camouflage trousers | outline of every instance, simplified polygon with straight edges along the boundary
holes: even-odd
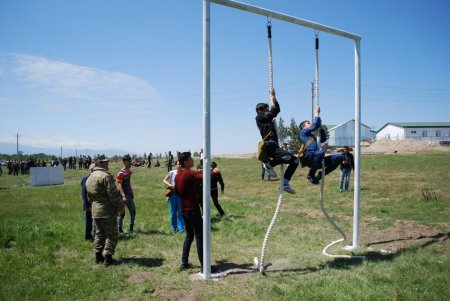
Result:
[[[96,253],[103,253],[104,250],[105,255],[114,255],[119,236],[118,237],[118,232],[117,217],[111,218],[96,218],[94,219],[96,226],[96,230],[94,242],[94,248]]]

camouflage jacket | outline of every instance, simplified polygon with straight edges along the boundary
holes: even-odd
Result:
[[[109,171],[100,167],[95,167],[86,182],[86,188],[88,197],[88,201],[92,204],[92,218],[111,218],[116,216],[124,211],[124,205],[121,199],[120,195],[114,182],[114,177],[109,172]]]

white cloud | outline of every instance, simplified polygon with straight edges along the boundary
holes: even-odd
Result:
[[[51,60],[44,58],[30,55],[18,54],[5,55],[9,58],[13,74],[27,83],[36,91],[46,103],[52,102],[56,103],[75,103],[81,100],[89,101],[90,105],[102,105],[106,103],[109,105],[123,105],[124,101],[132,106],[136,105],[138,108],[150,110],[160,104],[162,100],[155,88],[145,81],[136,77],[121,72],[113,71],[107,71],[84,66],[80,66],[65,62]]]
[[[19,140],[21,145],[25,145],[34,147],[47,148],[58,148],[63,145],[66,148],[84,148],[89,149],[100,148],[100,149],[105,147],[99,144],[83,140],[79,140],[69,139],[65,137],[53,136],[41,135],[23,136],[19,135]],[[15,144],[17,139],[15,135],[0,135],[0,142],[6,143],[10,143]]]

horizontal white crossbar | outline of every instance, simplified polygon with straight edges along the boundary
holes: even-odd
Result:
[[[288,22],[314,29],[319,31],[324,32],[355,40],[359,40],[362,38],[360,36],[350,33],[334,28],[326,26],[321,24],[298,18],[284,14],[262,8],[235,1],[229,0],[211,0],[211,2],[222,5],[238,9],[257,14]]]

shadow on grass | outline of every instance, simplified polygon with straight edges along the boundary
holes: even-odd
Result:
[[[324,264],[320,264],[316,266],[312,267],[289,269],[279,268],[281,269],[270,269],[272,264],[268,263],[266,266],[266,270],[264,274],[281,272],[284,273],[300,273],[302,274],[316,272],[326,268],[341,269],[349,269],[355,266],[361,265],[364,260],[374,262],[389,261],[393,260],[400,255],[411,252],[415,252],[420,249],[431,245],[438,242],[448,240],[450,236],[450,233],[438,233],[438,234],[427,236],[422,235],[418,237],[401,238],[392,240],[380,241],[366,244],[366,246],[376,245],[390,243],[400,241],[422,241],[418,245],[400,248],[393,252],[368,251],[364,253],[353,254],[356,256],[364,256],[366,259],[356,258],[337,258]]]
[[[157,267],[162,266],[163,262],[164,262],[164,258],[142,258],[134,257],[130,257],[128,258],[122,258],[117,260],[118,265],[119,264],[131,264],[148,267]]]
[[[238,264],[224,260],[220,260],[222,261],[216,261],[217,266],[220,272],[227,275],[235,275],[242,274],[251,273],[255,272],[255,267],[251,264]]]
[[[170,232],[166,232],[158,230],[140,230],[136,232],[136,233],[144,235],[172,235],[172,233]],[[132,238],[134,237],[132,235],[128,235]]]

